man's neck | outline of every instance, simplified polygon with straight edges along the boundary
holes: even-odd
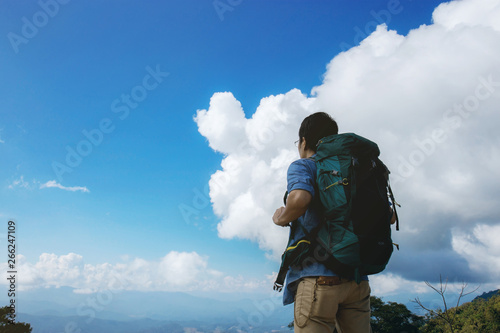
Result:
[[[306,150],[304,153],[305,157],[304,155],[304,158],[309,158],[316,154],[317,153],[311,150]]]

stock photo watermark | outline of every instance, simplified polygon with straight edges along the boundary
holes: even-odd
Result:
[[[64,162],[52,161],[52,168],[59,181],[62,182],[65,173],[70,173],[81,164],[85,157],[89,156],[95,148],[99,146],[104,140],[105,136],[110,134],[115,130],[116,126],[112,119],[106,117],[101,119],[96,127],[90,130],[84,129],[81,132],[83,137],[75,146],[66,145],[66,154]],[[154,69],[148,65],[145,69],[147,73],[143,78],[140,84],[133,87],[128,94],[123,93],[120,97],[113,100],[110,107],[112,113],[117,114],[118,118],[123,121],[128,118],[130,112],[138,107],[140,103],[146,99],[149,92],[154,91],[170,73],[161,71],[159,64]]]
[[[107,306],[112,303],[114,296],[126,289],[131,283],[132,281],[122,276],[114,275],[107,288],[99,291],[88,297],[85,302],[80,303],[76,310],[77,315],[80,317],[88,317],[85,321],[86,324],[90,324],[96,317],[97,312],[104,311]],[[68,321],[65,326],[63,333],[81,333],[82,330],[75,321]]]
[[[246,320],[241,317],[241,316],[237,318],[238,324],[238,329],[241,329],[245,327],[258,327],[264,324],[264,320],[271,317],[277,309],[283,307],[283,300],[281,294],[273,291],[268,298],[260,301],[253,301],[253,306],[257,309],[247,314]],[[306,268],[315,266],[326,261],[330,256],[324,251],[320,245],[317,245],[311,252],[312,256],[307,258],[298,266],[295,268],[302,270]]]
[[[17,279],[16,246],[16,222],[12,220],[8,220],[6,228],[7,254],[7,272],[6,270],[8,285],[7,295],[9,300],[8,305],[9,311],[7,315],[7,319],[9,324],[14,325],[17,314],[16,307],[16,299],[17,285],[18,277]]]
[[[224,20],[224,14],[227,12],[232,12],[236,6],[240,5],[243,1],[244,0],[214,0],[212,4],[221,22],[222,21]]]
[[[438,145],[446,142],[452,132],[460,128],[465,120],[479,110],[481,103],[489,99],[497,90],[500,86],[500,81],[496,81],[492,73],[487,77],[480,76],[478,79],[479,83],[471,94],[465,97],[461,103],[455,104],[444,112],[442,118],[441,125],[434,128],[429,136],[421,140],[415,138],[414,143],[416,148],[409,153],[406,157],[400,155],[398,158],[399,162],[396,173],[391,177],[395,184],[401,182],[410,177],[414,174],[416,169],[420,166],[432,155],[436,152]]]
[[[21,19],[22,24],[18,34],[12,31],[7,34],[7,37],[15,53],[18,54],[20,45],[26,45],[27,43],[38,35],[40,29],[44,28],[59,12],[62,6],[68,4],[71,0],[41,0],[37,2],[40,9],[32,15],[31,19],[25,16],[24,15]]]
[[[248,313],[245,318],[238,316],[237,319],[238,324],[237,327],[238,330],[242,330],[248,327],[256,328],[264,324],[265,319],[272,317],[275,311],[282,306],[282,298],[277,294],[273,293],[268,298],[258,301],[254,301],[252,305],[256,309]]]
[[[392,20],[393,16],[400,14],[404,10],[404,6],[402,5],[400,0],[389,0],[386,5],[386,9],[382,9],[378,11],[372,10],[371,9],[370,14],[373,19],[367,22],[363,28],[356,26],[353,27],[355,34],[352,41],[353,45],[348,44],[347,42],[343,42],[338,45],[343,53],[344,52],[359,44],[363,40],[368,37],[371,33],[375,31],[378,25],[383,24],[389,25]],[[404,0],[410,2],[413,0]]]

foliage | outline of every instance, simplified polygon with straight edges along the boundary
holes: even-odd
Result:
[[[7,306],[0,308],[0,332],[11,333],[30,333],[32,330],[31,325],[26,323],[17,323],[11,324],[9,321],[10,308]]]
[[[466,292],[468,285],[464,282],[461,287],[457,301],[456,306],[449,309],[445,295],[448,283],[448,278],[443,282],[441,275],[440,278],[440,283],[439,287],[435,287],[427,281],[425,281],[426,285],[439,294],[443,302],[444,309],[433,310],[425,307],[418,297],[414,301],[423,309],[427,311],[427,324],[428,328],[424,328],[423,332],[449,332],[453,333],[457,332],[458,315],[459,315],[458,311],[461,299],[465,296],[475,292],[479,287],[479,286],[473,290]],[[435,318],[435,321],[430,320]]]
[[[371,321],[372,331],[375,333],[384,333],[401,332],[414,333],[419,332],[419,328],[424,324],[424,318],[414,314],[403,304],[392,302],[384,303],[381,298],[370,296],[371,316]]]
[[[492,291],[488,292],[484,292],[484,293],[476,297],[474,300],[481,298],[487,300],[496,295],[500,293],[500,289],[499,289]]]
[[[442,332],[446,333],[450,332],[465,333],[481,332],[488,333],[500,332],[500,293],[488,299],[477,298],[471,302],[462,305],[453,309],[447,311],[452,312],[454,317],[453,325],[451,326],[443,320],[443,311],[439,310],[440,314],[429,314],[427,324],[423,327],[422,332],[427,333],[433,333]]]

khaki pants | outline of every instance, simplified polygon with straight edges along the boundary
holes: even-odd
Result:
[[[367,333],[371,332],[370,321],[370,289],[368,281],[362,281],[359,285],[354,281],[345,281],[340,284],[331,286],[327,285],[318,285],[315,277],[308,277],[300,280],[295,298],[294,313],[294,327],[295,333],[332,333],[337,325],[338,332],[345,333]]]

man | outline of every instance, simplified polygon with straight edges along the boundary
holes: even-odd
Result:
[[[361,283],[357,284],[351,277],[339,276],[324,266],[319,259],[311,258],[308,264],[297,267],[291,266],[287,273],[283,299],[284,305],[294,303],[294,328],[296,333],[312,332],[319,333],[332,333],[336,327],[343,333],[358,333],[371,332],[370,321],[370,289],[367,277],[363,277]],[[277,209],[273,216],[273,221],[276,225],[285,226],[295,220],[310,233],[319,223],[321,216],[316,190],[316,165],[313,159],[316,153],[316,144],[321,138],[339,133],[337,124],[327,113],[319,112],[306,117],[300,126],[299,133],[298,147],[300,159],[290,165],[287,175],[287,187],[288,195],[286,205]],[[301,228],[295,228],[296,234],[291,236],[294,243],[305,235]]]

